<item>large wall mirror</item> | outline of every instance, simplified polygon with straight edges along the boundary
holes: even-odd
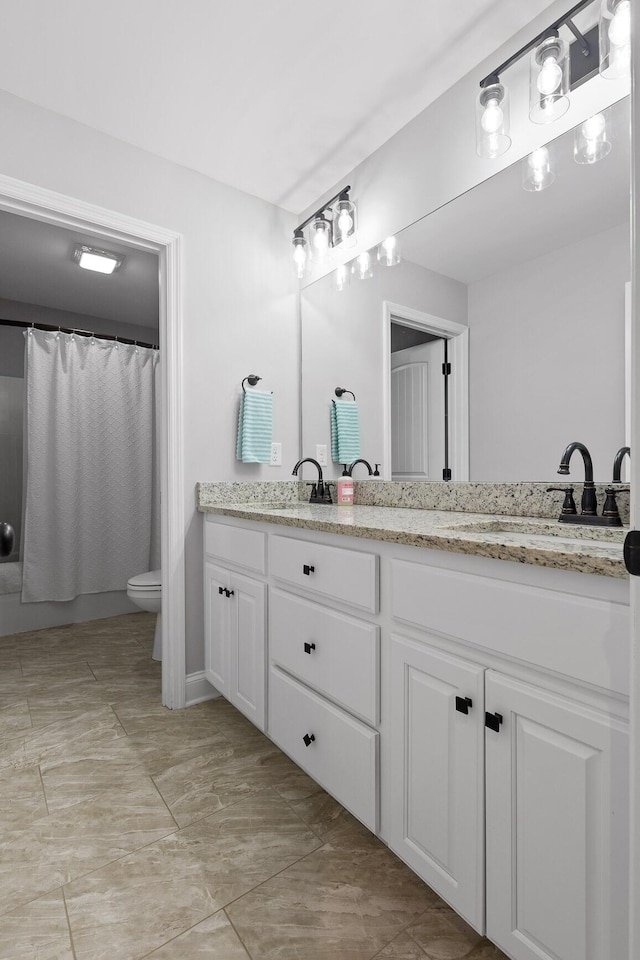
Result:
[[[547,144],[548,160],[541,154],[527,171],[522,160],[403,230],[397,237],[402,261],[390,267],[374,260],[372,276],[361,280],[353,273],[341,291],[334,272],[303,289],[301,299],[302,353],[302,456],[315,456],[318,443],[330,449],[330,406],[336,385],[354,392],[358,405],[362,457],[380,465],[383,478],[441,480],[447,459],[453,480],[497,481],[554,481],[561,453],[569,442],[580,439],[592,453],[596,480],[610,481],[614,454],[625,443],[626,397],[625,348],[626,300],[630,271],[630,160],[629,101],[626,97],[604,113],[611,150],[597,162],[579,163],[575,160],[576,131],[570,131]],[[445,421],[443,361],[452,364],[448,385],[448,416]],[[527,174],[545,189],[522,189]],[[338,476],[343,469],[337,462],[326,469],[329,476]],[[581,466],[575,462],[576,480],[582,477]]]

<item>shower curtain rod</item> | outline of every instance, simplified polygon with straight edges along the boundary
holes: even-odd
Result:
[[[33,328],[46,331],[59,332],[116,341],[125,344],[129,344],[151,349],[159,349],[157,344],[148,343],[118,336],[102,334],[97,335],[93,332],[77,328],[71,328],[34,322],[10,320],[0,318],[0,325],[14,326],[25,328]]]

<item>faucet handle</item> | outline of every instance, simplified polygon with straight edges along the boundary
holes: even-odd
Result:
[[[567,514],[575,515],[577,511],[573,495],[574,491],[574,487],[547,487],[547,492],[557,491],[565,493],[565,498],[562,506],[561,515],[569,515]]]

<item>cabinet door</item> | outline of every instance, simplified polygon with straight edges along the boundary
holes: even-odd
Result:
[[[230,577],[232,594],[229,606],[231,611],[230,680],[228,699],[261,730],[265,730],[265,693],[266,677],[265,666],[266,626],[266,587],[264,583],[233,573]]]
[[[205,677],[225,697],[229,697],[229,678],[230,660],[229,656],[231,604],[225,594],[220,594],[220,589],[229,588],[229,572],[209,562],[205,562],[204,579],[205,609]]]
[[[483,750],[484,726],[483,668],[444,653],[424,643],[393,636],[391,642],[390,737],[389,766],[391,806],[390,847],[479,932],[483,932],[484,918],[484,813]]]
[[[499,730],[486,729],[487,829],[487,935],[516,960],[613,960],[627,957],[628,900],[627,887],[628,857],[628,737],[625,725],[609,717],[488,670],[486,686],[487,710],[503,716]]]

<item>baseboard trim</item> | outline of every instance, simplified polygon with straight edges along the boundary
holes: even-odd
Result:
[[[204,671],[197,671],[186,676],[185,690],[187,707],[209,700],[218,698],[220,694],[209,682],[206,678]]]

